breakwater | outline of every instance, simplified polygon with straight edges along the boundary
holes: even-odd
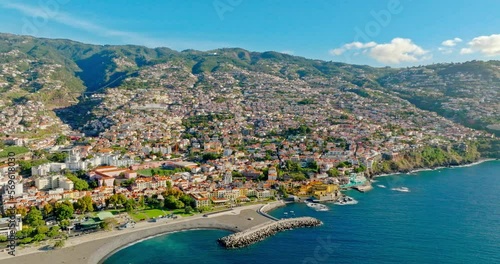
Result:
[[[312,227],[319,226],[323,224],[320,220],[310,217],[298,217],[300,218],[285,219],[274,222],[268,223],[263,224],[250,229],[227,236],[219,239],[218,242],[223,246],[227,248],[239,248],[244,247],[263,240],[268,237],[282,231],[289,230],[297,228],[306,227]]]

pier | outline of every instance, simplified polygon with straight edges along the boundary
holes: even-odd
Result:
[[[285,219],[274,222],[262,224],[253,228],[224,237],[218,240],[220,244],[227,248],[239,248],[247,246],[263,240],[268,237],[282,231],[305,227],[312,227],[319,226],[323,224],[320,220],[310,217],[298,217],[300,218]]]

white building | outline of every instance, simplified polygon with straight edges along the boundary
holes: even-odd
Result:
[[[224,184],[231,184],[233,180],[232,177],[232,172],[228,170],[228,171],[225,172],[223,180]]]
[[[17,214],[15,218],[15,225],[13,226],[9,223],[11,223],[11,218],[9,217],[4,218],[0,218],[0,235],[7,236],[7,237],[10,236],[11,228],[14,227],[13,230],[17,231],[21,231],[22,229],[22,218],[20,214]]]
[[[53,163],[40,164],[42,165],[32,167],[31,170],[32,176],[45,176],[49,174],[50,173],[59,173],[63,170],[67,168],[65,163],[59,163],[51,162]]]
[[[65,177],[60,175],[50,175],[52,176],[42,177],[35,179],[35,186],[40,190],[50,190],[54,189],[61,188],[64,190],[72,190],[74,189],[74,185],[72,181]]]

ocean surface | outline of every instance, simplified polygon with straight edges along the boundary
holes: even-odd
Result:
[[[215,240],[230,233],[218,230],[198,230],[173,233],[157,237],[134,244],[119,251],[106,260],[104,264],[118,264],[201,263],[205,264],[244,263],[438,263],[464,263],[487,264],[500,263],[500,161],[492,161],[469,167],[450,168],[377,178],[372,191],[364,194],[352,190],[346,193],[360,202],[356,205],[342,206],[327,204],[331,211],[317,212],[303,204],[297,203],[272,211],[271,214],[280,218],[293,213],[297,216],[312,216],[324,221],[324,226],[307,229],[298,229],[281,233],[244,249],[228,250],[220,247]],[[411,192],[401,192],[390,189],[407,186]],[[377,187],[383,184],[386,188]]]

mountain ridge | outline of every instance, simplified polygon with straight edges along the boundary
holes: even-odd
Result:
[[[123,86],[125,80],[132,78],[136,84],[147,80],[136,81],[137,76],[146,71],[154,72],[157,65],[168,65],[182,68],[180,75],[168,73],[163,75],[172,83],[165,87],[176,89],[175,83],[182,84],[182,78],[191,78],[196,79],[192,85],[206,89],[206,78],[216,78],[220,75],[238,71],[243,71],[269,75],[284,80],[296,80],[305,82],[312,86],[334,86],[344,91],[351,91],[363,96],[369,96],[369,89],[397,96],[424,110],[432,111],[461,124],[477,129],[485,130],[500,135],[497,127],[500,122],[499,112],[494,110],[498,104],[498,90],[500,86],[500,61],[473,61],[461,63],[444,63],[400,68],[376,67],[318,60],[271,51],[255,52],[239,48],[223,48],[206,51],[187,50],[177,51],[165,47],[151,48],[135,45],[94,45],[66,39],[51,39],[0,33],[0,63],[5,72],[0,77],[0,93],[5,99],[4,106],[15,105],[20,98],[42,102],[48,110],[68,107],[80,104],[85,96],[105,91],[105,89]],[[239,85],[246,86],[244,78],[237,81]],[[484,105],[491,104],[491,108]]]

